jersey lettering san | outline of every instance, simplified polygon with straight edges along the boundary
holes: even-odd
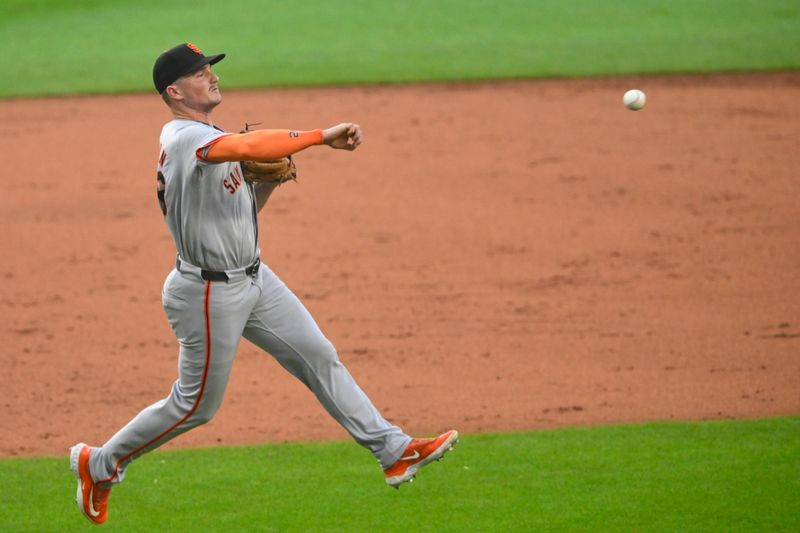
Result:
[[[223,180],[223,184],[224,188],[230,192],[230,194],[235,194],[241,185],[244,180],[241,170],[241,166],[237,164],[229,174],[228,178]]]

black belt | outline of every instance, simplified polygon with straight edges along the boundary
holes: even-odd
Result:
[[[230,277],[225,271],[213,271],[201,269],[200,274],[202,278],[207,281],[229,281]],[[252,276],[257,273],[260,266],[260,258],[256,258],[255,262],[244,270],[245,276]],[[176,260],[176,267],[180,272],[181,268],[181,261],[179,257]]]

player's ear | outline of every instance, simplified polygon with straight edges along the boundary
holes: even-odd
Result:
[[[165,94],[172,100],[182,100],[183,98],[179,88],[175,85],[169,85],[165,90]]]

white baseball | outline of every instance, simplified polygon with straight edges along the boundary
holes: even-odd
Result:
[[[638,89],[631,89],[624,94],[623,99],[623,103],[628,109],[636,111],[641,109],[645,106],[646,100],[646,96],[644,92]]]

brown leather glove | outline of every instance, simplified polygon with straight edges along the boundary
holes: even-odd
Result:
[[[297,181],[297,175],[296,167],[290,155],[288,157],[276,160],[260,161],[244,161],[240,162],[242,172],[244,179],[252,183],[259,183],[264,182],[281,184],[290,180]],[[244,129],[240,133],[247,133],[251,126],[258,125],[261,123],[246,124]]]
[[[241,161],[241,166],[243,175],[246,180],[252,183],[271,182],[275,182],[279,185],[287,181],[292,180],[296,181],[297,177],[296,167],[291,156],[277,160],[265,161]]]

